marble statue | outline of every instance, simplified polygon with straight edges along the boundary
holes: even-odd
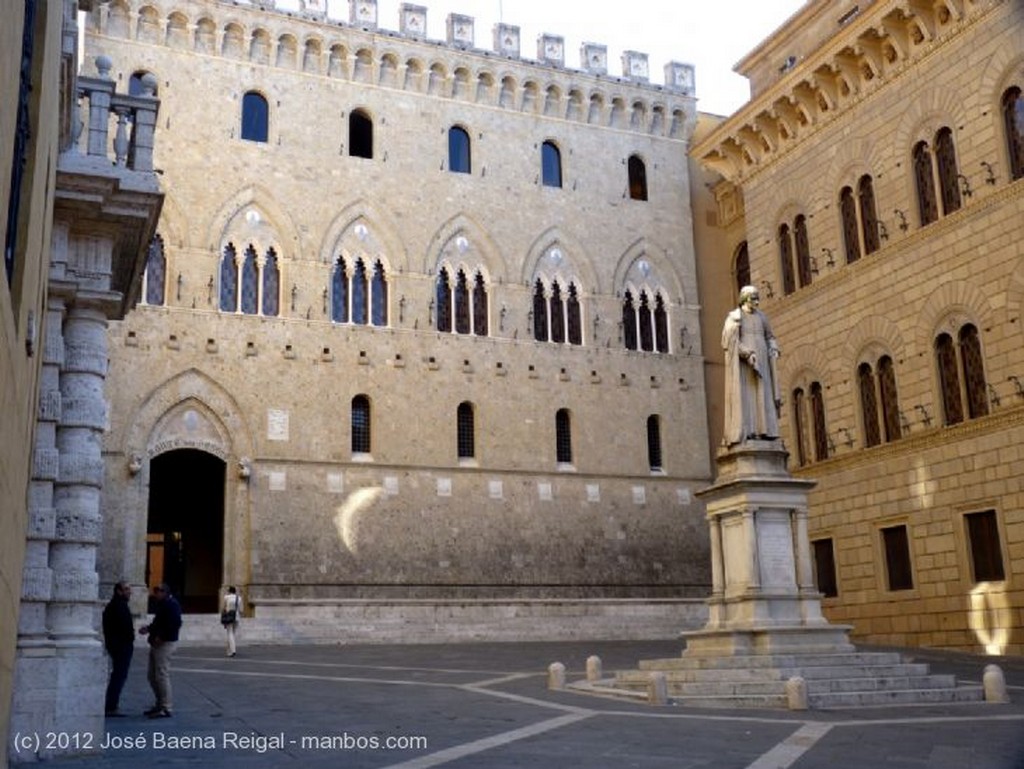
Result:
[[[760,299],[758,290],[752,286],[745,286],[740,291],[739,306],[728,314],[723,330],[722,343],[725,353],[725,420],[723,442],[727,447],[753,439],[775,439],[779,437],[779,410],[781,399],[775,363],[780,351],[766,315],[758,309]]]

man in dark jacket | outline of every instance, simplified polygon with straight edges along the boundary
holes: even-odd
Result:
[[[166,584],[160,584],[151,591],[156,602],[153,620],[150,624],[140,628],[140,633],[148,636],[150,647],[148,669],[148,679],[156,699],[155,705],[144,713],[151,718],[163,718],[172,716],[172,690],[170,678],[170,661],[177,646],[182,619],[181,608]]]
[[[122,716],[118,709],[120,696],[128,674],[132,658],[135,633],[129,602],[132,587],[123,580],[115,584],[112,597],[104,609],[102,617],[102,625],[105,647],[111,659],[111,666],[105,698],[105,712],[108,717]]]

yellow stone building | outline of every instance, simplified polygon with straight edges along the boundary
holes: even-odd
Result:
[[[1024,282],[1024,5],[1006,0],[939,0],[924,2],[814,2],[808,3],[736,66],[751,81],[752,100],[695,144],[693,158],[722,175],[715,191],[725,247],[714,270],[730,269],[729,294],[702,283],[707,317],[720,317],[742,284],[755,284],[783,347],[784,431],[793,473],[819,482],[811,497],[811,535],[820,591],[830,621],[853,624],[855,640],[1017,654],[1024,650],[1024,489],[1019,471],[1024,430],[1024,322],[1021,317]]]

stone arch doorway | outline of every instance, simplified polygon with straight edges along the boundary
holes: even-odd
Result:
[[[151,459],[147,511],[146,564],[145,577],[148,587],[166,581],[185,613],[217,612],[223,572],[226,462],[218,456],[198,449],[184,448],[163,453]]]

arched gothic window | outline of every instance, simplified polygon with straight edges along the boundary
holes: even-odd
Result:
[[[280,277],[277,257],[274,250],[270,249],[267,254],[263,268],[262,295],[262,315],[273,317],[279,315],[280,297]]]
[[[858,199],[865,254],[872,254],[880,248],[879,236],[880,238],[879,223],[877,218],[872,178],[868,175],[863,175],[858,182]]]
[[[158,235],[153,238],[148,248],[145,272],[145,303],[151,305],[163,305],[165,301],[166,279],[166,260],[163,241],[162,237]]]
[[[874,375],[871,365],[865,362],[858,367],[858,378],[864,434],[864,443],[867,448],[881,444],[881,436],[879,428],[878,409]]]
[[[368,454],[371,450],[371,412],[369,398],[365,395],[357,395],[351,401],[351,449],[353,454]]]
[[[568,295],[566,306],[568,340],[570,344],[577,345],[582,345],[582,332],[581,309],[577,294],[576,284],[570,283],[568,291]]]
[[[219,299],[220,297],[219,307],[221,311],[230,312],[236,312],[238,308],[237,299],[237,293],[238,271],[236,250],[234,244],[228,244],[225,248],[222,257],[220,272]]]
[[[644,201],[648,200],[648,192],[646,174],[646,167],[644,161],[637,155],[631,155],[628,160],[628,173],[629,195],[632,200]]]
[[[335,263],[331,276],[331,321],[338,323],[350,323],[360,325],[386,326],[388,322],[388,283],[383,263],[378,259],[373,264],[372,276],[368,274],[367,264],[364,258],[358,257],[351,263],[351,270],[345,256],[340,256]]]
[[[537,341],[546,342],[549,338],[549,333],[547,309],[548,308],[543,284],[541,280],[537,279],[535,283],[535,287],[533,299],[533,321],[534,339]]]
[[[858,260],[861,255],[858,230],[856,205],[851,187],[847,186],[841,190],[839,205],[846,262],[850,264]]]
[[[471,174],[471,150],[469,134],[465,129],[459,126],[452,126],[448,133],[449,155],[449,172]]]
[[[243,140],[266,143],[268,139],[269,117],[269,106],[266,98],[257,91],[249,91],[244,94],[242,104],[241,127],[240,135]]]
[[[245,250],[241,268],[240,310],[244,314],[258,314],[258,291],[259,281],[257,259],[255,248],[251,245]]]
[[[1024,177],[1024,98],[1020,87],[1015,86],[1008,89],[1004,94],[1002,100],[1002,109],[1007,150],[1009,159],[1010,177],[1013,181]]]
[[[488,334],[488,312],[486,284],[482,273],[478,271],[471,279],[463,268],[456,270],[453,285],[448,267],[442,267],[439,272],[435,290],[435,301],[437,305],[437,330],[441,331],[484,336]]]
[[[668,326],[668,319],[663,298],[660,293],[655,296],[654,322],[655,344],[655,349],[660,353],[669,353]]]
[[[810,395],[811,415],[814,434],[815,457],[817,461],[823,461],[829,458],[830,448],[827,428],[822,385],[818,382],[813,382],[810,386]]]
[[[475,457],[475,417],[473,404],[469,402],[461,402],[457,409],[457,455],[459,459],[471,459]]]
[[[891,356],[885,355],[878,360],[878,372],[879,392],[882,415],[882,425],[884,429],[884,438],[886,442],[891,442],[902,438],[902,429],[894,365]]]
[[[557,145],[550,141],[544,141],[541,147],[542,179],[542,185],[552,187],[562,187],[561,153]]]
[[[339,257],[334,266],[331,281],[331,320],[337,323],[347,323],[349,318],[349,279],[347,267],[345,260]]]
[[[564,306],[559,283],[556,280],[552,285],[549,302],[550,337],[552,342],[557,343],[565,343],[565,335]]]
[[[638,312],[638,326],[640,345],[641,350],[646,351],[653,351],[653,336],[652,315],[647,294],[645,291],[641,291]]]
[[[376,326],[388,326],[388,285],[382,261],[377,260],[374,265],[371,287],[371,323]]]
[[[937,133],[935,143],[935,151],[944,215],[948,215],[961,207],[960,182],[952,131],[949,127],[944,127]]]
[[[573,460],[570,413],[568,409],[563,408],[556,411],[556,461],[561,464],[571,464]]]
[[[349,156],[371,159],[373,155],[373,122],[367,113],[359,108],[351,112],[349,116]]]
[[[361,258],[357,258],[354,263],[351,282],[351,319],[353,324],[365,326],[368,322],[368,279],[365,261]]]
[[[792,396],[795,440],[798,466],[805,466],[809,461],[809,455],[807,449],[807,416],[805,412],[807,405],[803,388],[795,388]]]
[[[963,412],[960,394],[960,385],[955,346],[952,337],[946,333],[938,335],[935,343],[936,361],[938,368],[945,424],[950,425],[959,423],[963,421]]]
[[[635,350],[638,348],[637,337],[637,315],[632,294],[628,291],[626,291],[623,303],[623,316],[622,321],[624,342],[626,349]]]
[[[962,369],[964,374],[965,398],[967,405],[967,410],[969,418],[977,418],[988,414],[988,398],[983,359],[977,327],[972,324],[967,324],[960,329],[959,336],[959,344]]]

